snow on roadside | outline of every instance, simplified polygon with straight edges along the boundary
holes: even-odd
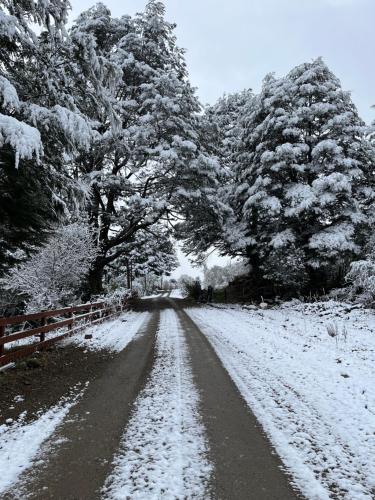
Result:
[[[123,313],[120,317],[106,321],[98,325],[91,326],[88,324],[87,328],[68,338],[63,341],[68,344],[72,343],[77,345],[86,347],[91,350],[100,350],[104,349],[116,352],[122,351],[149,317],[151,313],[145,312],[140,313],[131,311]],[[28,345],[40,341],[38,336],[32,336],[17,340],[6,345],[7,349]],[[55,336],[60,335],[68,331],[67,327],[56,330],[46,336],[47,340]],[[94,339],[88,340],[84,340],[85,334],[92,334]]]
[[[371,500],[375,497],[375,314],[339,303],[317,304],[290,303],[280,308],[261,311],[244,311],[239,308],[188,308],[188,313],[206,335],[248,404],[256,415],[294,479],[295,483],[309,499]],[[326,330],[329,325],[336,329],[338,337],[331,337]]]
[[[162,311],[156,342],[157,356],[149,379],[145,387],[136,400],[134,412],[123,437],[121,450],[114,462],[114,470],[108,479],[103,490],[103,497],[107,499],[119,499],[130,498],[134,499],[159,498],[167,499],[184,498],[209,498],[207,483],[211,473],[211,467],[206,458],[207,449],[204,437],[204,428],[197,415],[199,397],[193,381],[185,340],[176,313],[171,309]]]
[[[82,331],[65,340],[66,343],[72,343],[78,346],[85,347],[89,350],[108,350],[114,352],[119,352],[124,349],[139,331],[146,323],[150,317],[150,312],[126,312],[119,317],[113,320],[106,321],[98,325],[89,327]],[[83,339],[86,334],[92,334],[94,338],[87,340]]]
[[[171,299],[172,298],[175,298],[182,299],[186,297],[182,290],[178,289],[173,289],[170,294]]]
[[[14,485],[17,481],[20,475],[32,466],[34,460],[37,456],[43,442],[47,440],[61,423],[69,411],[77,402],[84,392],[84,389],[74,395],[69,397],[63,398],[59,403],[43,413],[40,414],[37,419],[25,425],[24,420],[26,416],[26,412],[20,415],[18,420],[8,424],[0,425],[0,495]]]

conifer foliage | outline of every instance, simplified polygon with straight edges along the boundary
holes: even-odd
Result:
[[[70,181],[67,171],[71,157],[78,147],[88,147],[91,130],[75,104],[73,93],[69,93],[68,81],[64,72],[65,65],[63,58],[66,45],[65,24],[70,3],[59,0],[26,0],[21,2],[10,0],[0,0],[0,7],[0,169],[0,270],[16,260],[17,250],[31,251],[35,246],[42,243],[58,214],[69,202],[68,192],[77,195],[81,190],[77,184]]]
[[[80,14],[67,31],[68,0],[0,0],[0,274],[20,260],[30,260],[46,240],[60,234],[59,226],[71,223],[79,212],[89,224],[94,251],[80,279],[86,279],[86,297],[102,293],[103,283],[112,277],[130,283],[134,278],[170,272],[176,264],[171,235],[181,239],[185,250],[203,260],[206,252],[216,247],[222,254],[243,258],[256,287],[267,287],[275,293],[307,291],[341,285],[352,261],[364,258],[374,216],[375,189],[374,184],[375,147],[370,130],[359,116],[348,92],[344,92],[338,79],[320,59],[298,66],[283,78],[267,75],[259,95],[247,90],[223,97],[203,112],[189,81],[183,50],[176,45],[175,26],[165,19],[165,7],[159,0],[149,0],[142,13],[115,18],[102,2]]]
[[[361,255],[362,245],[371,224],[371,209],[374,199],[373,171],[374,167],[374,149],[368,138],[368,128],[360,118],[349,94],[342,90],[340,83],[321,59],[295,67],[286,77],[278,79],[271,75],[266,78],[260,95],[250,98],[239,119],[240,135],[230,156],[232,176],[227,200],[235,215],[222,226],[222,238],[229,247],[229,252],[245,256],[251,264],[253,276],[262,277],[279,286],[301,289],[305,284],[327,286],[339,277],[341,268],[347,266],[348,262]],[[233,224],[239,231],[233,241]]]
[[[200,196],[205,184],[205,179],[217,166],[204,151],[199,140],[199,104],[189,83],[182,51],[177,47],[172,25],[164,19],[164,7],[161,2],[149,1],[144,12],[132,18],[113,19],[108,10],[100,4],[81,15],[72,28],[73,53],[81,53],[87,67],[86,86],[96,89],[95,96],[89,91],[83,105],[89,118],[98,123],[98,134],[94,140],[89,153],[85,153],[76,164],[78,174],[93,192],[88,209],[91,222],[99,229],[100,254],[90,276],[90,291],[100,292],[104,267],[125,255],[125,247],[135,240],[137,233],[147,234],[147,230],[159,223],[172,224],[173,212],[191,198]]]
[[[65,25],[68,2],[53,0],[40,2],[1,2],[1,14],[6,21],[2,46],[11,45],[12,58],[5,48],[2,54],[4,61],[0,82],[1,97],[0,144],[9,161],[9,167],[24,172],[39,171],[46,184],[46,200],[51,215],[63,210],[65,217],[76,210],[86,212],[96,235],[97,256],[88,275],[87,296],[101,293],[105,269],[119,260],[130,259],[135,263],[150,263],[145,266],[137,265],[139,274],[151,265],[148,253],[151,247],[155,253],[154,263],[165,262],[167,272],[175,262],[173,248],[168,238],[175,221],[175,215],[194,198],[201,197],[212,183],[207,181],[219,167],[201,144],[201,128],[200,105],[189,82],[182,50],[176,44],[174,25],[166,21],[164,4],[154,0],[148,2],[144,11],[132,17],[113,18],[108,8],[100,3],[80,15],[67,33]],[[31,29],[32,23],[40,23],[42,31],[38,37]],[[36,242],[31,240],[28,250],[33,251]],[[41,213],[40,223],[49,221]],[[147,249],[143,243],[149,240],[153,242]]]

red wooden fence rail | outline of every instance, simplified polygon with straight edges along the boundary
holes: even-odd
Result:
[[[90,303],[82,305],[60,309],[10,317],[0,317],[0,366],[1,366],[27,356],[36,351],[41,350],[66,337],[86,328],[90,324],[97,324],[123,311],[126,301],[118,305],[108,305],[103,302]],[[35,343],[23,345],[14,350],[10,349],[6,350],[5,345],[12,342],[33,336],[39,336],[39,341]],[[28,322],[36,322],[40,324],[27,329],[23,329],[7,334],[7,327],[17,325],[21,325]],[[46,341],[46,334],[61,329],[67,327],[63,332],[59,332],[57,336],[50,338]],[[53,322],[48,323],[53,318]]]

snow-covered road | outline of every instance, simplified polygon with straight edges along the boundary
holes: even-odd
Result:
[[[133,499],[217,498],[246,498],[247,493],[257,491],[257,498],[267,499],[283,490],[282,498],[296,498],[298,489],[310,500],[369,500],[375,497],[375,315],[370,311],[339,303],[303,304],[295,301],[273,309],[243,309],[239,306],[208,306],[185,309],[195,323],[183,312],[184,302],[164,297],[141,300],[142,312],[132,312],[92,329],[93,338],[83,344],[82,336],[68,341],[96,349],[113,350],[108,367],[98,378],[94,378],[79,397],[62,400],[60,404],[41,414],[32,422],[20,421],[0,427],[0,467],[6,471],[0,479],[0,491],[12,491],[15,499],[20,490],[36,500],[41,488],[48,487],[48,493],[57,498],[66,493],[82,498]],[[254,413],[290,474],[285,476],[269,442],[260,431]],[[37,475],[28,475],[27,469],[40,459]],[[100,440],[92,440],[92,428],[102,436]],[[295,487],[293,492],[288,481],[290,476]],[[59,444],[52,449],[49,445],[57,440]]]
[[[28,424],[24,422],[26,415],[21,414],[17,421],[11,422],[6,425],[0,425],[0,495],[16,482],[21,474],[31,467],[40,452],[42,445],[53,433],[56,429],[63,421],[69,411],[77,402],[85,391],[77,386],[75,393],[68,397],[64,398],[55,406],[40,414],[38,418]]]
[[[186,344],[176,313],[172,308],[161,312],[160,322],[156,339],[156,359],[147,384],[136,400],[134,412],[124,435],[120,451],[113,462],[115,466],[103,492],[104,498],[119,499],[130,498],[134,499],[159,498],[169,499],[182,498],[208,498],[207,485],[211,472],[211,466],[206,457],[207,448],[204,436],[204,429],[198,415],[198,392],[193,382]]]
[[[355,500],[375,498],[375,320],[373,313],[359,310],[347,311],[344,305],[332,303],[324,305],[291,304],[274,310],[244,311],[239,308],[194,308],[186,310],[208,338],[236,385],[264,428],[293,477],[295,483],[308,498],[322,500],[330,498]],[[331,338],[326,331],[329,325],[337,329],[338,337]]]
[[[88,382],[79,384],[71,389],[71,394],[61,399],[58,404],[46,410],[41,411],[30,421],[26,421],[26,414],[20,414],[18,418],[12,422],[0,425],[0,495],[10,487],[14,493],[18,487],[17,480],[26,472],[32,469],[35,461],[46,457],[50,453],[50,449],[45,449],[44,444],[49,440],[66,418],[70,411],[82,398],[88,386]],[[63,344],[73,344],[91,350],[103,350],[118,353],[124,349],[129,344],[150,318],[151,314],[147,312],[126,312],[119,317],[96,326],[91,326],[84,330],[63,341]],[[92,334],[93,338],[89,340],[83,340],[86,333]]]

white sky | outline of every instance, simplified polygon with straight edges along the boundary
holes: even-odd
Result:
[[[370,108],[375,102],[375,69],[374,58],[375,36],[374,22],[375,18],[375,0],[166,0],[167,19],[177,23],[176,33],[179,45],[187,49],[186,57],[192,83],[198,88],[198,93],[203,103],[212,103],[225,92],[232,92],[247,88],[259,90],[263,77],[270,71],[280,76],[287,73],[293,66],[321,56],[342,82],[344,89],[350,90],[363,118],[367,121],[375,120],[375,111]],[[103,0],[115,16],[134,13],[143,9],[147,0]],[[70,0],[73,8],[72,18],[97,2],[93,0]]]
[[[186,58],[192,84],[197,87],[197,93],[203,103],[212,103],[225,92],[229,93],[247,88],[258,91],[264,76],[271,71],[280,76],[285,74],[296,65],[321,56],[341,81],[344,89],[350,91],[362,117],[369,123],[375,119],[375,110],[370,108],[375,102],[375,68],[374,59],[375,37],[375,0],[165,0],[168,20],[177,23],[176,33],[179,45],[187,49]],[[143,9],[147,0],[103,0],[115,16],[134,13]],[[92,0],[71,0],[73,18],[96,2]],[[185,262],[182,272],[196,275],[198,271],[189,269]]]

